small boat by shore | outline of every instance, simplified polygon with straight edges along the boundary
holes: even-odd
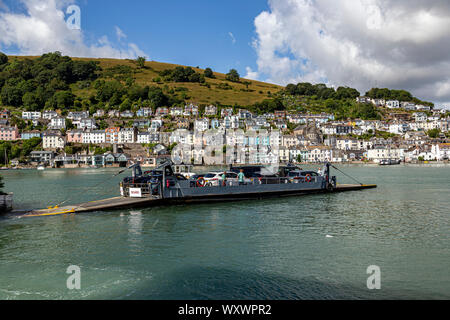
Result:
[[[401,160],[397,159],[384,159],[379,162],[379,165],[383,166],[390,165],[397,165],[401,164]]]
[[[44,171],[45,169],[45,167],[41,165],[37,167],[37,170],[40,171]]]

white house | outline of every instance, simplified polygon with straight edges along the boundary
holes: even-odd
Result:
[[[61,149],[65,147],[65,140],[63,136],[59,133],[48,132],[43,134],[43,149]]]
[[[367,158],[375,162],[380,162],[380,160],[387,159],[398,159],[402,160],[404,159],[404,155],[405,149],[395,148],[392,149],[388,147],[376,147],[373,149],[371,149],[367,151]]]
[[[138,132],[137,137],[137,143],[140,144],[149,144],[150,142],[150,133],[148,132]]]
[[[22,119],[27,120],[36,120],[41,119],[41,112],[29,111],[26,111],[22,112]]]
[[[210,105],[205,107],[204,115],[207,116],[215,116],[217,113],[217,107],[213,105]]]
[[[415,112],[417,113],[413,113],[413,115],[415,119],[416,122],[423,122],[428,120],[427,114],[423,112]]]
[[[52,118],[50,123],[50,127],[53,129],[62,129],[66,128],[66,119],[62,117],[55,117],[57,118]]]
[[[43,119],[50,120],[54,118],[59,117],[58,113],[52,110],[48,110],[43,112],[42,117]]]
[[[149,129],[149,131],[155,132],[159,130],[163,125],[163,120],[161,119],[155,119],[151,120],[151,125]]]
[[[315,163],[323,162],[332,161],[333,157],[333,151],[331,148],[324,146],[309,146],[305,148],[307,148],[309,152],[308,155],[308,162]]]
[[[199,119],[194,122],[194,130],[199,132],[203,132],[208,130],[209,128],[209,120],[207,119]]]
[[[180,107],[171,107],[170,110],[170,115],[175,117],[179,116],[182,116],[183,114],[183,109]]]
[[[137,138],[137,129],[135,128],[124,128],[119,131],[118,142],[119,144],[124,143],[132,144],[136,142]]]
[[[390,101],[386,101],[386,107],[392,109],[396,108],[400,108],[400,102],[397,100],[388,100]]]
[[[440,143],[442,144],[437,144],[432,146],[432,152],[435,156],[436,159],[440,161],[445,160],[449,160],[450,158],[450,143]]]
[[[106,134],[104,130],[88,130],[83,133],[83,144],[101,144],[106,143]]]
[[[77,124],[77,128],[80,129],[84,129],[93,130],[97,129],[96,123],[94,119],[86,118],[88,119],[81,119]]]

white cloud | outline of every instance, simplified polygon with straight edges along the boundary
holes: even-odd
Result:
[[[416,96],[433,101],[450,101],[450,32],[450,3],[446,0],[340,0],[269,0],[270,12],[262,12],[255,20],[257,37],[255,45],[258,56],[257,64],[259,77],[281,84],[302,81],[320,82],[332,85],[345,85],[358,88],[362,93],[373,86],[411,90]]]
[[[258,80],[259,76],[259,73],[255,71],[252,70],[252,68],[247,66],[246,69],[246,73],[247,73],[245,77],[244,77],[245,79]]]
[[[128,43],[117,45],[113,45],[106,36],[102,36],[98,40],[91,44],[87,44],[85,37],[82,30],[69,30],[65,22],[65,16],[64,12],[68,5],[73,4],[74,0],[20,0],[24,6],[26,13],[14,13],[0,8],[0,48],[18,48],[20,55],[39,55],[47,52],[60,51],[66,55],[81,57],[128,58],[135,58],[138,56],[145,56],[144,52],[138,48],[136,44]],[[117,27],[116,34],[120,40],[126,36],[122,33],[119,33]]]
[[[230,37],[233,44],[237,43],[236,42],[236,39],[233,33],[231,32],[228,33],[228,34]]]
[[[116,34],[118,41],[122,41],[120,40],[125,39],[127,38],[127,35],[117,26],[115,26],[116,32]]]

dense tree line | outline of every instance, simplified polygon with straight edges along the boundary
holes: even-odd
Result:
[[[205,75],[196,72],[190,67],[177,67],[174,69],[170,69],[164,70],[159,73],[162,78],[166,81],[179,82],[205,83]]]
[[[43,139],[35,137],[28,140],[21,141],[15,142],[6,141],[0,142],[0,164],[3,165],[7,162],[11,161],[13,159],[25,159],[35,148],[41,144],[42,140]],[[6,154],[7,160],[5,157]]]
[[[392,90],[385,88],[371,88],[366,94],[366,96],[375,99],[395,100],[407,102],[412,102],[417,104],[421,104],[425,105],[434,106],[434,104],[430,102],[422,101],[414,97],[410,92],[403,90]]]
[[[34,111],[41,110],[45,108],[67,108],[73,106],[75,97],[71,92],[70,85],[79,81],[90,81],[95,79],[98,75],[100,68],[98,63],[93,61],[76,61],[67,56],[63,56],[58,52],[45,54],[35,60],[27,59],[13,59],[9,60],[4,54],[0,54],[0,97],[2,104],[18,107],[23,105],[27,110]]]
[[[286,93],[291,95],[298,96],[315,96],[320,99],[326,100],[327,99],[354,99],[360,96],[360,93],[356,89],[347,87],[340,87],[335,90],[334,88],[329,88],[324,84],[316,84],[314,85],[310,83],[304,82],[305,83],[292,84],[288,84],[285,89]]]

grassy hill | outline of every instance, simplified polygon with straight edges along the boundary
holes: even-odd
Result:
[[[278,92],[284,88],[277,85],[251,80],[243,79],[238,83],[228,81],[225,74],[214,72],[215,79],[206,78],[206,84],[186,82],[175,82],[163,81],[159,75],[159,72],[169,69],[174,69],[180,65],[151,61],[147,61],[144,68],[139,68],[135,60],[79,58],[72,58],[73,60],[84,61],[98,61],[103,71],[99,79],[108,80],[108,71],[123,66],[131,68],[131,75],[136,84],[143,86],[157,86],[161,88],[165,91],[172,89],[179,92],[180,97],[183,95],[185,101],[200,104],[213,104],[249,106],[269,98],[273,94]],[[87,99],[90,95],[95,95],[96,91],[94,88],[81,89],[74,83],[71,87],[73,93],[78,97],[82,99]],[[16,59],[20,60],[29,59],[35,59],[39,57],[13,56],[9,56],[10,61]],[[192,67],[193,70],[201,74],[205,73],[203,69]],[[225,87],[230,89],[223,89],[219,86]],[[159,77],[161,81],[155,82]]]

